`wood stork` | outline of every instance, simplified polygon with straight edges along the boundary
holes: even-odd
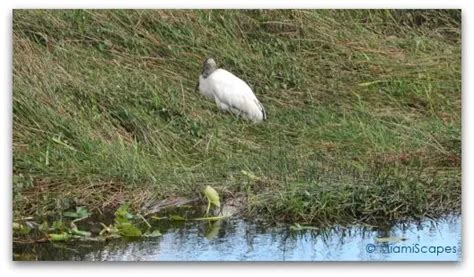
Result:
[[[216,62],[211,58],[204,60],[202,73],[199,77],[199,81],[196,87],[200,93],[216,103],[219,109],[224,111],[228,111],[238,116],[240,116],[255,123],[266,120],[266,113],[264,107],[256,97],[252,90],[247,83],[228,71],[218,68]]]

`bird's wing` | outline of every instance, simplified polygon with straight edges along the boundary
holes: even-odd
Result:
[[[227,71],[222,69],[218,69],[210,76],[207,78],[212,78],[213,88],[214,93],[216,97],[218,97],[221,102],[229,106],[245,111],[249,105],[255,105],[259,103],[256,97],[249,86],[242,80],[231,73]]]

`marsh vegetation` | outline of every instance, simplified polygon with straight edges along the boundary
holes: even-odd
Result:
[[[13,219],[58,217],[81,206],[94,213],[116,209],[126,202],[134,212],[142,212],[157,202],[180,197],[191,199],[201,196],[203,188],[210,185],[220,194],[222,204],[237,203],[240,217],[258,217],[274,222],[317,224],[374,222],[438,216],[450,212],[461,212],[461,13],[457,10],[396,11],[386,10],[205,10],[198,11],[136,10],[15,10],[13,19]],[[214,105],[194,91],[203,60],[210,56],[215,57],[219,64],[249,83],[267,110],[268,120],[261,124],[253,124],[219,112]]]

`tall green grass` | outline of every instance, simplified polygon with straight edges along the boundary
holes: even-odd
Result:
[[[15,10],[13,18],[13,183],[15,216],[55,214],[76,205],[85,205],[92,209],[103,209],[130,201],[137,209],[145,204],[175,196],[196,196],[206,184],[212,185],[227,199],[243,199],[242,215],[259,215],[270,219],[315,222],[432,216],[460,209],[461,181],[461,22],[459,10],[190,10]],[[218,111],[214,104],[194,91],[203,59],[213,56],[220,65],[248,82],[267,109],[268,121],[254,125]],[[255,177],[251,178],[241,172],[251,172]]]

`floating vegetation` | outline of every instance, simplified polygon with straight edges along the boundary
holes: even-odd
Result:
[[[30,243],[51,241],[52,242],[64,242],[72,240],[91,241],[100,241],[119,238],[129,238],[158,237],[163,235],[157,227],[150,224],[146,217],[139,213],[132,212],[129,204],[123,204],[113,212],[113,223],[109,224],[102,222],[97,222],[101,227],[100,231],[95,235],[91,232],[78,227],[81,221],[84,221],[92,216],[92,213],[84,207],[76,207],[74,211],[65,211],[60,219],[54,221],[50,224],[46,221],[40,224],[33,221],[33,218],[26,218],[24,222],[14,222],[12,227],[14,231],[14,242],[23,243]],[[221,207],[220,199],[216,190],[209,186],[204,189],[204,194],[208,203],[205,216],[196,216],[196,207],[189,206],[174,208],[171,212],[163,216],[153,215],[148,218],[157,221],[167,220],[169,222],[183,222],[191,220],[196,221],[210,221],[214,222],[209,226],[215,226],[214,231],[210,234],[218,232],[219,220],[227,218],[230,216],[208,216],[211,206]],[[192,217],[187,213],[194,210]],[[22,239],[29,236],[27,240]]]
[[[99,223],[102,228],[97,236],[93,236],[92,232],[80,229],[76,224],[92,215],[88,210],[82,207],[77,207],[75,212],[68,211],[63,214],[63,219],[74,218],[70,223],[62,220],[55,220],[50,226],[46,221],[40,224],[28,224],[31,226],[35,226],[35,228],[31,228],[25,224],[17,222],[13,222],[14,238],[14,242],[25,243],[46,242],[44,241],[60,242],[73,240],[90,241],[104,240],[116,238],[128,238],[151,237],[156,237],[161,235],[160,231],[152,227],[144,217],[139,214],[134,214],[129,211],[129,206],[126,204],[119,207],[114,214],[114,223],[107,225],[101,222]],[[32,235],[26,240],[23,239],[32,232]],[[22,238],[20,241],[18,238]]]

